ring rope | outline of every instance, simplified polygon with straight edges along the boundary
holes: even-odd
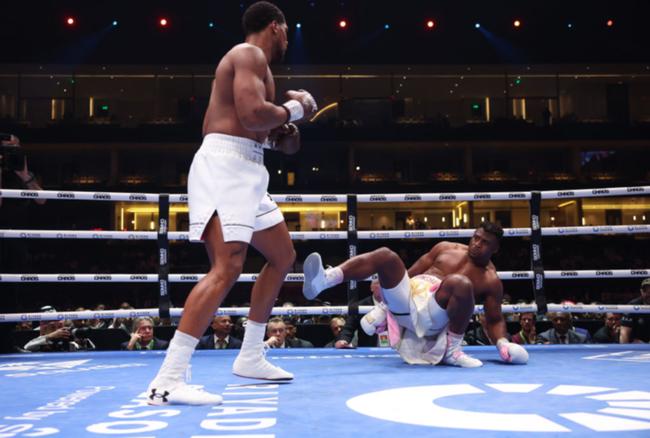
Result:
[[[151,317],[159,317],[159,310],[155,308],[142,309],[91,311],[93,310],[84,311],[32,313],[6,313],[0,314],[0,322],[42,321],[63,320],[98,319],[133,318],[146,316]],[[610,304],[596,305],[586,305],[548,304],[548,312],[595,313],[603,313],[608,312],[633,314],[650,313],[650,305],[614,305]],[[303,306],[301,307],[273,307],[271,314],[279,316],[314,315],[348,315],[348,306]],[[502,313],[510,313],[537,312],[536,304],[518,304],[516,305],[502,305]],[[247,307],[218,308],[214,315],[247,316],[249,311]],[[183,308],[170,308],[170,316],[176,318],[182,316]],[[374,307],[370,306],[359,306],[359,314],[366,314]],[[473,314],[479,314],[484,312],[483,305],[476,305]]]
[[[292,203],[311,202],[349,203],[354,197],[354,206],[359,202],[414,202],[472,200],[532,200],[534,194],[536,199],[557,199],[561,198],[639,195],[650,193],[650,186],[535,192],[457,193],[439,194],[338,195],[274,195],[276,202]],[[0,190],[0,197],[30,199],[51,199],[146,202],[158,202],[160,207],[161,194],[151,194],[104,192],[37,191],[21,190]],[[29,282],[88,282],[111,281],[144,282],[155,282],[161,280],[157,274],[0,274],[0,281]],[[647,275],[648,270],[553,271],[545,271],[541,273],[547,278],[627,278]],[[387,235],[391,238],[425,238],[436,237],[459,237],[470,236],[473,230],[429,230],[407,231],[401,230]],[[599,234],[612,233],[615,227],[561,227],[546,235],[564,235],[563,230],[569,230],[568,234]],[[356,216],[352,217],[348,211],[348,224],[355,238],[378,239],[388,238],[380,232],[356,232]],[[110,231],[103,236],[85,232],[84,238],[111,238],[117,236],[128,239],[135,236],[149,238],[146,232],[138,233]],[[540,283],[532,271],[499,272],[500,277],[504,279],[534,279],[534,284]],[[170,276],[170,281],[174,281],[178,275],[179,281],[197,281],[199,274],[176,274]],[[647,226],[628,226],[619,230],[623,233],[647,232]],[[510,236],[525,236],[533,234],[531,229],[508,229]],[[539,212],[531,211],[531,226],[537,225],[536,232],[542,234],[543,230],[539,228]],[[311,232],[318,235],[318,239],[339,239],[337,235],[330,232]],[[187,202],[187,194],[169,195],[169,202]],[[243,274],[239,281],[254,281],[259,274]],[[289,274],[286,281],[302,281],[302,274]],[[39,234],[37,229],[32,237],[19,231],[18,237],[35,238]],[[346,233],[341,233],[343,240],[350,239],[350,230]],[[173,237],[186,238],[186,233],[174,233]],[[58,233],[54,230],[55,238],[64,238],[65,233]],[[546,308],[545,303],[537,302],[543,306],[538,310],[543,312]],[[356,310],[356,305],[349,304],[348,309]],[[294,233],[301,237],[306,237],[307,233]],[[44,235],[52,231],[42,230]],[[154,238],[158,238],[157,233],[152,233]],[[11,234],[17,230],[6,230]],[[173,236],[165,236],[166,241]],[[0,238],[6,236],[0,233]]]
[[[0,229],[0,239],[14,238],[25,239],[90,239],[105,240],[109,239],[118,240],[157,240],[157,231],[101,231],[53,230],[34,230]],[[362,240],[395,239],[465,238],[473,235],[474,229],[436,229],[434,230],[383,230],[357,231],[358,238]],[[637,234],[650,233],[650,225],[589,226],[561,227],[550,227],[542,228],[542,236],[594,235]],[[289,232],[291,240],[347,240],[347,232],[325,231]],[[505,228],[503,237],[526,237],[531,235],[531,228]],[[184,241],[189,240],[189,232],[168,232],[169,240],[177,240]]]
[[[531,200],[531,192],[523,191],[515,192],[473,192],[451,193],[375,194],[367,194],[357,195],[357,201],[363,203],[408,202],[484,201],[511,200]],[[9,198],[66,200],[111,201],[140,202],[158,202],[159,194],[143,193],[109,192],[90,192],[68,191],[1,189],[0,197]],[[558,199],[592,197],[633,196],[650,194],[650,186],[623,187],[541,191],[541,199]],[[276,202],[285,203],[345,203],[348,195],[336,194],[281,194],[272,196]],[[188,198],[186,194],[170,194],[170,203],[186,203]]]
[[[122,283],[153,283],[159,280],[158,274],[87,274],[65,273],[47,274],[25,273],[10,274],[2,273],[0,277],[0,283],[109,283],[113,282]],[[544,272],[547,279],[583,279],[606,278],[644,278],[650,276],[650,269],[616,269],[612,270],[549,270]],[[533,271],[499,271],[498,275],[501,280],[533,280]],[[173,283],[196,282],[201,280],[206,274],[187,273],[189,274],[169,274],[169,282]],[[255,282],[260,275],[255,273],[242,273],[236,282],[245,283]],[[292,283],[304,281],[304,274],[292,273],[285,276],[285,282]],[[371,277],[362,281],[371,281]]]

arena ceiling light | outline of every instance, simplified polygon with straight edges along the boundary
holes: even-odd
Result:
[[[518,29],[519,28],[522,26],[522,23],[520,19],[515,19],[513,22],[513,26]]]
[[[430,19],[426,21],[426,25],[427,29],[432,29],[434,28],[436,24],[434,20]]]
[[[341,19],[338,24],[340,29],[346,29],[348,25],[348,24],[347,20],[343,19]]]
[[[164,28],[168,26],[169,24],[169,20],[165,17],[161,17],[158,21],[159,26]]]
[[[74,17],[70,16],[68,16],[65,21],[68,26],[74,26],[76,23],[76,19]]]

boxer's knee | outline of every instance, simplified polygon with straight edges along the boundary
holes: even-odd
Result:
[[[386,247],[381,247],[372,252],[374,257],[380,265],[385,265],[393,263],[400,260],[398,255],[390,249]]]
[[[457,303],[461,303],[470,306],[474,306],[474,299],[473,286],[471,281],[467,276],[460,274],[451,274],[444,278],[440,288],[436,293],[436,300],[441,307],[446,308],[449,302],[452,298]]]
[[[454,296],[464,300],[469,300],[474,301],[473,286],[471,280],[467,276],[460,274],[452,274],[445,279],[446,283],[451,286],[452,292]]]
[[[213,286],[221,288],[222,287],[230,287],[236,281],[243,270],[245,255],[235,253],[227,257],[219,258],[218,262],[214,264],[206,278]]]

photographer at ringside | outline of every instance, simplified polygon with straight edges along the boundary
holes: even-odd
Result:
[[[43,190],[34,175],[28,168],[26,156],[18,138],[13,135],[0,133],[0,189]],[[39,206],[45,204],[46,199],[13,199],[0,197],[0,229],[27,229],[38,228],[39,219],[42,215]],[[17,239],[0,239],[0,271],[7,273],[14,273],[25,272],[29,258],[27,245]],[[3,298],[0,305],[0,313],[16,312],[20,305],[17,294],[18,288],[10,284],[3,284]],[[12,326],[8,324],[0,324],[0,352],[9,352],[14,348],[11,333]]]

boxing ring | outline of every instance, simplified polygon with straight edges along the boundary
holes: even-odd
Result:
[[[230,371],[236,350],[198,350],[192,359],[192,380],[224,395],[224,405],[212,407],[147,406],[144,389],[159,367],[164,351],[61,353],[0,356],[0,371],[2,415],[0,437],[21,436],[238,437],[425,436],[461,437],[473,432],[488,437],[519,436],[591,436],[623,431],[626,437],[647,437],[650,429],[650,382],[646,374],[650,366],[650,349],[645,345],[583,345],[529,346],[530,362],[524,366],[514,366],[501,363],[494,347],[466,347],[466,351],[484,362],[483,368],[465,369],[445,366],[427,367],[406,365],[392,350],[380,348],[361,348],[356,350],[310,349],[270,350],[266,357],[297,376],[293,382],[284,384],[262,383],[234,376]]]
[[[530,360],[526,367],[502,364],[494,347],[466,347],[466,351],[484,362],[483,368],[463,369],[442,366],[430,367],[405,365],[394,351],[382,348],[271,350],[266,357],[297,376],[291,384],[260,383],[236,377],[229,372],[235,351],[197,351],[192,361],[192,381],[224,395],[224,405],[216,407],[146,406],[143,392],[160,365],[164,352],[116,352],[56,353],[0,356],[1,404],[0,436],[94,436],[107,435],[144,436],[259,437],[308,435],[317,436],[358,436],[443,433],[447,437],[478,431],[487,436],[522,434],[589,436],[598,433],[625,431],[627,436],[648,436],[650,428],[650,382],[647,378],[650,361],[650,347],[646,344],[586,345],[529,346]],[[530,202],[530,228],[504,228],[504,238],[530,237],[531,270],[498,272],[503,281],[530,281],[535,304],[502,306],[504,312],[544,311],[649,313],[650,306],[547,304],[543,285],[547,281],[600,278],[650,278],[650,269],[580,270],[574,271],[544,270],[542,236],[637,234],[650,232],[649,225],[540,227],[541,200],[612,196],[648,196],[650,186],[560,191],[424,194],[343,195],[273,195],[278,204],[315,202],[347,205],[347,231],[290,232],[293,240],[347,240],[350,257],[357,254],[359,240],[408,239],[441,239],[471,237],[473,229],[369,231],[357,230],[357,205],[361,203],[520,200]],[[182,309],[170,306],[169,283],[198,281],[202,275],[169,273],[169,240],[187,240],[188,232],[169,232],[169,204],[187,202],[187,195],[1,190],[0,197],[30,199],[148,202],[159,203],[158,231],[0,230],[0,239],[89,239],[158,240],[158,273],[142,274],[42,274],[36,273],[0,274],[0,283],[158,283],[160,307],[147,309],[70,312],[0,314],[0,322],[180,316]],[[370,308],[358,305],[357,283],[348,283],[348,306],[273,308],[274,315],[325,315],[366,313]],[[221,308],[216,313],[237,316],[247,314],[247,308]],[[257,273],[242,273],[239,282],[255,282]],[[302,273],[288,274],[286,282],[302,282]]]

